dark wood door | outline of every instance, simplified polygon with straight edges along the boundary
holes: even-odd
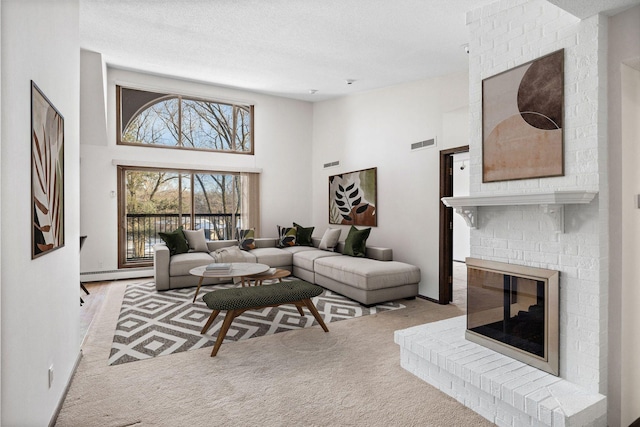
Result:
[[[440,151],[440,195],[439,204],[440,208],[439,223],[439,241],[440,245],[439,254],[439,296],[438,300],[439,304],[447,304],[452,301],[453,291],[453,214],[453,209],[447,207],[441,202],[440,198],[453,196],[453,155],[458,153],[469,152],[469,145]]]

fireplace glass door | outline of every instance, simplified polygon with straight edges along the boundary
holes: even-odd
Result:
[[[467,259],[468,284],[467,291],[467,339],[471,335],[478,338],[473,340],[493,349],[513,357],[513,353],[524,358],[515,357],[532,365],[531,360],[547,362],[548,356],[557,352],[557,283],[558,273],[547,270],[535,269],[507,264],[476,260],[484,265],[474,265],[473,259]],[[550,285],[549,274],[556,279]],[[502,350],[508,348],[508,353]]]

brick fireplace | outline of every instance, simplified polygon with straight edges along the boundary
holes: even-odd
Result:
[[[513,352],[503,351],[467,339],[468,315],[395,332],[395,342],[400,346],[401,366],[498,425],[606,426],[606,397],[600,393],[596,379],[600,373],[589,375],[592,358],[596,360],[604,357],[599,351],[599,323],[588,320],[594,314],[588,305],[600,303],[597,299],[588,297],[594,291],[586,273],[596,266],[578,254],[596,240],[590,234],[598,229],[594,221],[599,203],[596,192],[582,191],[553,192],[472,196],[445,198],[443,202],[465,218],[472,231],[472,259],[468,259],[471,275],[483,275],[473,271],[479,269],[501,273],[501,280],[491,277],[487,286],[499,287],[500,303],[470,310],[490,314],[505,311],[504,296],[513,303],[511,273],[534,281],[535,285],[527,304],[521,298],[522,308],[536,305],[540,294],[540,279],[556,276],[551,282],[555,289],[551,299],[557,303],[559,336],[553,338],[559,345],[552,350],[558,358],[549,369],[534,359],[514,358]],[[563,265],[559,260],[576,260],[585,270],[580,280],[580,267]],[[473,293],[474,277],[468,277],[468,292]],[[505,292],[504,271],[509,279],[509,293]],[[569,257],[553,250],[576,253]],[[480,323],[472,318],[470,325],[475,328]],[[572,290],[584,296],[573,297]],[[576,335],[576,342],[569,338]],[[544,293],[549,294],[548,286]]]
[[[596,192],[579,190],[505,194],[486,194],[471,196],[443,198],[442,202],[464,217],[471,230],[471,258],[468,258],[468,293],[493,294],[489,302],[481,302],[480,306],[467,305],[468,315],[395,332],[395,342],[400,346],[401,366],[456,399],[498,425],[606,426],[607,405],[605,396],[600,393],[598,382],[606,372],[597,365],[605,359],[600,332],[599,312],[591,309],[600,305],[598,283],[592,273],[598,271],[599,265],[594,260],[597,250],[599,198]],[[496,335],[486,340],[469,339],[468,324],[473,330],[482,324],[476,314],[494,324],[500,320],[495,316],[500,313],[505,318],[539,304],[541,296],[551,300],[553,308],[545,307],[545,318],[553,310],[557,315],[553,333],[548,336],[555,344],[543,343],[542,357],[518,357],[518,351],[507,351],[494,345]],[[530,281],[521,283],[528,291],[519,296],[512,294],[521,278]]]
[[[606,425],[607,356],[608,252],[609,191],[607,185],[607,74],[607,18],[600,15],[581,20],[545,0],[502,0],[467,13],[469,36],[470,199],[451,206],[464,217],[471,228],[471,258],[558,271],[561,277],[559,289],[559,370],[556,376],[465,339],[466,316],[396,332],[395,338],[401,349],[402,366],[499,425]],[[487,183],[482,181],[482,80],[543,56],[564,48],[564,115],[563,138],[564,170],[563,176]],[[556,200],[569,194],[586,196],[583,200]]]

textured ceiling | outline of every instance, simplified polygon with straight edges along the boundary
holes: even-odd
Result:
[[[611,15],[619,12],[634,5],[640,4],[640,0],[547,0],[551,3],[571,13],[580,19],[584,19],[599,13],[603,13]]]
[[[468,58],[462,46],[467,43],[466,12],[495,2],[495,0],[172,0],[80,0],[80,35],[82,48],[101,53],[109,66],[137,70],[310,101],[314,101],[467,70]],[[584,0],[555,0],[564,3],[580,3]],[[356,81],[350,85],[345,84],[348,78]],[[308,92],[317,89],[315,96]]]
[[[106,62],[112,66],[174,76],[254,91],[311,101],[467,70],[468,59],[462,45],[468,42],[465,12],[495,1],[492,0],[232,0],[80,0],[81,48],[102,53]],[[352,85],[345,84],[347,79],[356,80]],[[312,88],[318,91],[314,96],[308,93]]]

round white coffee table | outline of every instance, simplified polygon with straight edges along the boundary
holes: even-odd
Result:
[[[195,267],[188,272],[192,275],[200,277],[194,297],[193,302],[195,302],[204,278],[214,277],[215,278],[231,278],[240,277],[243,288],[245,285],[245,278],[257,274],[263,273],[271,268],[268,265],[259,263],[233,262],[229,272],[220,273],[213,271],[207,271],[206,266]]]

